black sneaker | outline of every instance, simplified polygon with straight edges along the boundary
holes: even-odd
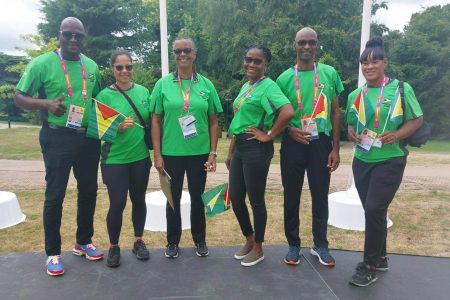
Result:
[[[380,258],[378,262],[375,266],[375,269],[378,271],[387,271],[389,270],[388,259],[387,257],[382,257],[384,258]]]
[[[203,243],[196,243],[194,246],[196,253],[197,256],[201,257],[205,257],[209,255],[209,251],[207,246],[205,242],[201,242]]]
[[[376,274],[374,270],[376,269],[367,265],[363,262],[359,262],[356,268],[356,273],[353,275],[351,281],[350,279],[350,284],[360,287],[364,287],[369,285],[373,283],[378,279]]]
[[[107,260],[107,266],[113,268],[120,266],[120,247],[118,246],[112,246],[114,247],[110,247],[109,250]]]
[[[138,240],[134,242],[134,243],[132,251],[136,256],[137,259],[140,260],[148,260],[150,256],[145,244],[144,241],[140,240]]]
[[[174,244],[168,244],[165,251],[165,257],[170,258],[177,258],[179,254],[179,250],[178,245]]]

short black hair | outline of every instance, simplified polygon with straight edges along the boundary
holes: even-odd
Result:
[[[114,51],[110,57],[110,63],[112,66],[115,62],[118,56],[123,55],[124,55],[128,56],[132,63],[133,61],[133,60],[130,52],[126,50],[122,49],[118,49]]]
[[[187,36],[179,36],[176,38],[175,39],[172,44],[172,48],[173,48],[176,41],[183,40],[187,40],[191,42],[192,43],[192,47],[195,52],[197,52],[197,50],[196,45],[194,41],[191,37]]]
[[[265,59],[269,64],[272,58],[271,50],[266,47],[259,45],[250,45],[252,46],[248,47],[245,53],[253,49],[257,49],[261,50]]]
[[[369,58],[372,60],[382,60],[386,58],[386,55],[383,41],[381,37],[377,36],[370,38],[366,43],[365,48],[360,57],[360,63],[366,62]]]

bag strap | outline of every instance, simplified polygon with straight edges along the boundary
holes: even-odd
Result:
[[[404,111],[403,112],[403,121],[402,123],[406,122],[405,121],[406,108],[404,96],[404,81],[399,81],[398,85],[399,93],[400,91],[401,103],[402,107]]]
[[[137,109],[135,105],[127,94],[125,94],[123,90],[116,84],[112,84],[115,88],[117,90],[123,95],[128,102],[129,103],[142,126],[145,128],[147,127],[146,124],[141,115]]]

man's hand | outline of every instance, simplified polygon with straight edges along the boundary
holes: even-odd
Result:
[[[65,98],[65,96],[63,93],[61,96],[53,100],[48,101],[47,108],[47,109],[51,111],[51,113],[58,117],[63,115],[66,111],[66,106],[62,104],[62,102]]]
[[[328,166],[329,172],[330,173],[331,173],[337,169],[339,165],[340,161],[340,157],[339,152],[338,150],[333,148],[328,157],[327,168]]]
[[[302,130],[298,128],[294,127],[290,127],[288,133],[291,138],[296,141],[303,144],[309,144],[310,142],[310,133]]]

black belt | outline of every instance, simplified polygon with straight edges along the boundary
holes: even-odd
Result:
[[[86,128],[84,127],[76,128],[72,128],[61,126],[59,126],[45,122],[44,121],[43,126],[44,128],[48,128],[54,130],[60,131],[63,132],[81,134],[85,134],[86,132]]]

